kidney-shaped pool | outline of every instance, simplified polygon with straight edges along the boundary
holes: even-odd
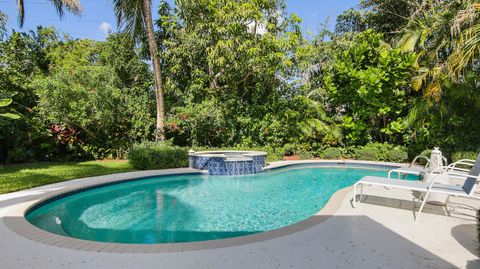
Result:
[[[198,174],[165,176],[135,180],[91,189],[52,199],[33,207],[26,215],[27,220],[34,225],[49,232],[81,239],[105,242],[147,244],[202,241],[228,238],[268,231],[290,225],[306,219],[318,212],[336,191],[353,184],[362,177],[368,175],[387,176],[387,169],[323,167],[292,167],[278,169],[247,176],[213,176]]]

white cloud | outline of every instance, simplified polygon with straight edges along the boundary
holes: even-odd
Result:
[[[103,32],[103,33],[107,35],[108,34],[112,32],[112,25],[110,23],[106,22],[102,22],[99,27],[98,29]]]
[[[267,33],[268,32],[265,25],[262,23],[257,22],[253,21],[247,24],[248,32],[253,33],[255,33],[259,35],[263,35]]]

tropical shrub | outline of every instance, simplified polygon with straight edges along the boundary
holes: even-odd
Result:
[[[301,160],[309,160],[314,158],[315,157],[313,152],[309,151],[300,151],[298,154]]]
[[[152,135],[153,122],[149,112],[151,102],[144,92],[134,89],[121,89],[118,79],[110,68],[98,66],[76,67],[75,74],[63,69],[58,71],[50,77],[37,79],[34,84],[38,90],[39,102],[37,107],[40,116],[45,119],[47,124],[64,126],[76,131],[77,141],[86,152],[85,153],[95,158],[115,158],[122,157],[127,149],[133,142],[147,139]]]
[[[399,148],[393,148],[387,152],[387,161],[391,162],[395,162],[400,163],[408,161],[408,154],[406,151]]]
[[[465,159],[476,160],[478,155],[480,152],[480,151],[476,152],[470,151],[457,151],[459,152],[454,152],[451,157],[452,161],[452,162],[456,162],[460,160]]]
[[[144,170],[150,170],[174,168],[188,167],[188,149],[173,145],[170,141],[165,141],[163,142],[146,142],[139,144],[135,144],[128,152],[127,158],[134,168]]]
[[[15,93],[5,92],[7,91],[0,90],[0,112],[7,112],[5,113],[0,113],[0,126],[8,125],[9,121],[12,120],[16,120],[20,119],[20,115],[13,113],[12,112],[8,107],[13,101],[12,96],[16,94]]]
[[[297,95],[289,85],[296,73],[294,69],[297,62],[295,58],[297,46],[303,42],[302,33],[299,26],[300,20],[296,15],[286,16],[284,3],[278,0],[252,1],[212,0],[208,1],[178,2],[173,9],[165,1],[161,5],[156,23],[159,27],[157,38],[163,59],[165,78],[165,89],[168,120],[166,134],[168,138],[173,138],[175,143],[182,146],[234,147],[238,145],[248,147],[261,147],[268,146],[280,148],[287,143],[294,142],[299,133],[296,116],[302,116],[293,100]],[[240,22],[253,22],[248,26]]]
[[[396,146],[386,143],[371,143],[364,146],[354,147],[346,150],[350,153],[350,157],[358,160],[377,161],[403,162],[408,161],[408,156],[407,152],[405,148],[400,146]]]
[[[153,136],[154,124],[152,113],[154,106],[151,94],[147,91],[149,81],[145,78],[143,73],[148,73],[148,66],[139,60],[138,56],[132,52],[121,54],[122,49],[127,52],[129,45],[121,43],[121,39],[111,36],[107,42],[102,44],[94,41],[84,40],[69,40],[56,47],[51,49],[47,56],[51,59],[49,76],[37,76],[31,85],[35,88],[38,99],[36,110],[38,114],[51,131],[57,125],[75,132],[75,140],[69,142],[69,147],[64,147],[65,143],[58,143],[58,135],[54,132],[49,132],[59,149],[59,155],[78,154],[90,158],[100,159],[105,158],[122,158],[133,143],[147,140]],[[125,74],[128,67],[130,74]],[[117,48],[115,53],[111,47]]]
[[[284,151],[284,155],[288,156],[295,155],[297,151],[298,146],[295,144],[288,143],[283,146]]]
[[[47,72],[49,62],[46,56],[48,48],[57,44],[58,38],[54,29],[38,27],[35,31],[27,33],[15,32],[0,38],[0,99],[9,99],[9,105],[5,107],[0,107],[0,113],[8,117],[0,117],[0,122],[4,123],[0,127],[0,163],[11,163],[50,159],[53,145],[48,135],[48,128],[38,119],[34,109],[37,102],[37,96],[29,85],[33,77]]]
[[[284,152],[283,148],[275,148],[268,146],[262,149],[267,152],[267,161],[271,162],[275,161],[279,161],[283,160],[284,156]]]
[[[353,151],[353,155],[356,160],[376,161],[380,161],[381,159],[383,162],[383,157],[376,149],[365,147],[358,147],[360,148],[355,148]]]
[[[231,141],[235,134],[227,130],[227,127],[231,124],[227,118],[221,104],[219,104],[213,100],[206,100],[198,104],[190,104],[184,107],[177,107],[172,110],[173,113],[168,116],[166,123],[166,131],[167,137],[172,138],[175,144],[186,146],[194,145],[192,146],[205,145],[215,147],[221,146],[228,141]]]
[[[151,83],[148,66],[140,57],[133,44],[115,34],[110,35],[104,43],[88,40],[73,40],[66,37],[61,38],[53,28],[39,28],[35,31],[25,33],[15,32],[0,41],[0,101],[6,96],[13,101],[6,107],[0,107],[0,114],[5,114],[11,118],[12,114],[20,116],[17,120],[9,120],[0,129],[0,163],[6,163],[42,160],[64,160],[94,158],[114,158],[123,157],[126,149],[136,142],[149,139],[153,136],[153,122],[154,96],[149,90]],[[76,139],[66,139],[67,130],[73,131]]]
[[[320,151],[319,156],[320,158],[325,159],[340,159],[343,157],[342,154],[342,149],[340,148],[325,148],[324,150]]]
[[[403,53],[399,49],[394,49],[382,41],[382,35],[367,29],[367,31],[354,35],[353,39],[345,44],[341,44],[337,49],[333,61],[325,68],[325,73],[322,78],[323,84],[327,94],[327,100],[331,105],[331,113],[338,114],[343,117],[342,125],[346,142],[350,145],[361,145],[373,141],[396,142],[401,141],[403,129],[401,122],[402,116],[406,115],[409,102],[411,89],[409,82],[413,69],[415,55]],[[367,150],[361,150],[368,159],[372,153]]]
[[[409,149],[409,153],[411,157],[416,155],[421,151],[427,148],[439,147],[445,156],[451,156],[454,152],[461,151],[480,151],[480,145],[478,141],[478,134],[480,131],[480,122],[477,117],[480,113],[480,91],[478,91],[478,70],[466,72],[463,78],[463,83],[455,83],[447,82],[442,85],[442,92],[441,99],[435,103],[422,99],[417,100],[412,108],[405,122],[408,127],[405,131],[404,139]]]

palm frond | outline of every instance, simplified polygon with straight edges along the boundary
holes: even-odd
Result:
[[[113,0],[114,12],[116,16],[118,25],[120,29],[124,32],[129,35],[131,39],[136,40],[142,40],[145,36],[145,23],[143,15],[143,6],[142,1],[134,0]]]
[[[411,79],[411,83],[414,90],[419,91],[423,85],[423,83],[427,80],[429,73],[429,69],[425,68],[419,68],[418,73],[419,71],[419,74]]]
[[[418,57],[414,65],[420,73],[412,79],[412,87],[417,90],[424,87],[424,94],[428,100],[440,101],[442,93],[442,86],[448,76],[458,82],[461,73],[476,58],[480,48],[480,5],[474,0],[442,1],[431,0],[423,0],[422,9],[415,13],[405,28],[404,33],[399,42],[399,47],[404,51],[418,51]]]
[[[404,119],[402,125],[403,123],[404,128],[411,128],[413,127],[423,119],[429,112],[429,107],[428,103],[426,99],[418,99],[413,106],[409,111],[409,113],[405,119]]]
[[[438,102],[441,98],[442,90],[442,86],[440,82],[441,81],[436,80],[434,81],[432,81],[427,87],[425,91],[425,96],[434,100]]]
[[[1,39],[3,34],[6,33],[8,17],[6,14],[0,11],[0,39]]]
[[[452,35],[457,37],[455,49],[448,59],[447,62],[448,72],[453,79],[458,81],[460,74],[465,67],[475,59],[480,49],[480,24],[479,20],[480,16],[480,4],[472,4],[467,9],[459,11],[452,27]]]
[[[397,44],[397,47],[403,52],[413,52],[417,43],[420,38],[422,33],[421,29],[417,29],[416,31],[412,31],[408,32],[404,35],[402,37]]]
[[[65,9],[72,13],[76,15],[79,15],[82,11],[82,7],[80,1],[81,0],[50,0],[50,1],[55,8],[57,12],[61,19],[64,15],[65,11]],[[20,27],[23,27],[25,18],[25,4],[24,0],[17,0],[18,20]]]
[[[64,15],[66,9],[70,12],[76,15],[80,14],[82,10],[82,7],[79,0],[50,0],[57,12],[61,19]]]
[[[341,139],[342,135],[341,129],[338,125],[330,123],[327,122],[321,119],[315,118],[316,119],[312,118],[299,123],[299,126],[301,131],[305,136],[310,137],[314,135],[315,133],[319,133],[328,134],[338,139]]]
[[[470,5],[465,9],[459,11],[455,17],[452,24],[451,29],[451,33],[455,36],[459,36],[462,32],[462,27],[466,24],[473,24],[474,22],[478,17],[478,12],[480,9],[480,4],[476,3]]]

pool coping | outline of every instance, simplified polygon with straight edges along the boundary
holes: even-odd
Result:
[[[150,244],[134,244],[101,242],[86,240],[50,233],[35,226],[26,220],[25,215],[31,208],[39,206],[42,202],[49,201],[53,198],[61,197],[89,189],[125,182],[146,179],[150,177],[189,174],[205,174],[204,171],[184,168],[153,171],[141,171],[94,177],[98,179],[93,183],[82,184],[81,179],[76,180],[80,186],[68,186],[64,189],[49,191],[37,199],[11,206],[3,219],[5,225],[19,236],[44,244],[68,249],[77,250],[110,253],[152,253],[177,252],[201,250],[230,247],[269,240],[305,230],[325,221],[337,212],[347,194],[351,192],[353,186],[346,187],[335,192],[323,208],[312,216],[300,222],[273,230],[260,233],[224,239],[193,242]],[[338,160],[309,160],[307,161],[284,161],[272,163],[263,169],[265,171],[294,166],[303,167],[313,166],[325,167],[343,165],[350,167],[368,167],[377,166],[383,168],[391,168],[405,166],[405,164],[381,162]]]

